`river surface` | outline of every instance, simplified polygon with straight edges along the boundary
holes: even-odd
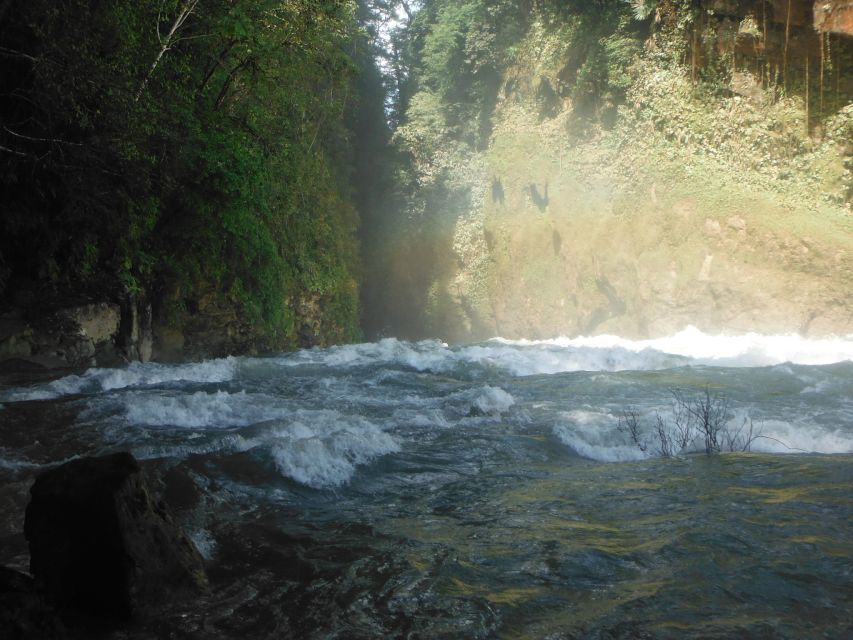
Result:
[[[121,369],[94,369],[48,382],[0,389],[0,563],[27,569],[26,543],[21,533],[28,488],[38,471],[73,457],[128,449],[137,456],[207,560],[212,593],[191,603],[177,604],[156,619],[143,617],[116,638],[157,638],[846,638],[853,636],[853,337],[812,341],[790,336],[714,337],[690,328],[670,338],[638,343],[611,337],[525,341],[494,340],[464,347],[428,342],[384,341],[264,357],[224,359],[177,365],[135,363]],[[749,450],[706,456],[700,435],[673,456],[662,458],[655,425],[672,434],[679,417],[674,391],[688,402],[705,397],[726,410],[721,429],[734,449],[743,449],[749,423],[754,437]],[[636,416],[642,451],[624,429],[626,410]]]

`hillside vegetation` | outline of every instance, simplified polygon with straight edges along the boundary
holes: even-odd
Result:
[[[408,159],[396,197],[408,214],[397,218],[375,258],[396,279],[378,317],[409,334],[467,340],[497,335],[528,338],[608,332],[637,337],[665,334],[692,323],[705,330],[824,333],[848,333],[853,325],[853,221],[851,217],[853,148],[853,37],[815,32],[808,2],[795,3],[789,16],[771,2],[732,3],[677,0],[654,2],[442,1],[427,2],[411,27],[408,53],[411,70],[395,140]],[[371,330],[388,331],[378,322]]]
[[[72,366],[137,358],[187,358],[325,345],[384,335],[471,340],[497,335],[531,338],[608,332],[637,337],[669,333],[692,323],[705,330],[849,333],[853,324],[853,36],[815,31],[808,0],[353,0],[163,1],[9,0],[0,4],[0,187],[0,358],[50,358]]]
[[[39,306],[80,298],[116,301],[125,306],[153,304],[155,337],[163,353],[209,354],[350,340],[358,336],[358,197],[352,182],[354,123],[359,120],[365,74],[372,65],[353,2],[188,0],[99,2],[95,0],[13,1],[2,3],[0,66],[0,156],[4,211],[0,223],[0,299],[4,308],[24,308],[37,316]]]

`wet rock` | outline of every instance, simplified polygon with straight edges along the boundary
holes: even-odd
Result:
[[[0,360],[39,358],[42,365],[48,367],[74,367],[116,363],[115,342],[119,330],[120,318],[119,305],[106,302],[85,302],[71,305],[29,309],[26,313],[20,309],[14,310],[0,317]]]
[[[121,320],[120,327],[116,341],[123,356],[129,360],[138,360],[144,362],[151,360],[153,339],[152,324],[152,304],[143,298],[138,298],[134,295],[128,295],[121,309]]]
[[[117,304],[102,302],[87,304],[62,310],[58,313],[68,318],[79,326],[81,333],[87,337],[95,344],[113,340],[119,328],[120,316],[120,310]]]
[[[66,637],[63,626],[52,609],[47,606],[36,589],[33,579],[24,574],[6,567],[0,567],[0,637],[10,640],[59,640]]]
[[[49,602],[56,606],[64,617],[76,622],[112,625],[128,620],[136,609],[155,608],[169,599],[198,592],[206,587],[202,558],[190,540],[174,522],[163,504],[156,504],[151,496],[138,463],[128,452],[103,457],[78,459],[41,474],[31,488],[31,500],[26,510],[25,533],[30,549],[30,570]]]
[[[154,347],[153,356],[155,360],[168,362],[181,360],[184,353],[185,345],[185,337],[182,331],[178,328],[158,324],[154,326]]]
[[[21,317],[20,313],[13,312],[0,316],[0,360],[19,358],[24,358],[31,355],[32,349],[30,341],[31,335],[31,330]]]

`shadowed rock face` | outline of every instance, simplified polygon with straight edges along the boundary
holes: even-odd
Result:
[[[74,460],[39,476],[31,489],[31,501],[26,510],[25,531],[31,554],[30,570],[49,602],[56,606],[65,618],[80,622],[112,625],[128,620],[135,609],[160,603],[178,594],[197,591],[205,587],[206,580],[200,555],[188,538],[172,520],[162,504],[154,504],[138,463],[128,452],[109,456]]]

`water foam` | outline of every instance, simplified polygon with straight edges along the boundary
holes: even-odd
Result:
[[[611,370],[624,369],[642,370],[660,368],[661,363],[666,363],[666,356],[686,358],[692,364],[740,367],[755,367],[790,363],[804,365],[824,365],[853,360],[853,336],[813,339],[792,335],[766,335],[755,333],[736,335],[708,335],[692,325],[672,336],[646,340],[631,340],[611,335],[571,338],[564,337],[547,340],[506,340],[498,337],[492,341],[505,345],[519,347],[557,348],[571,351],[589,349],[612,354],[612,362],[605,362],[603,369]],[[554,373],[553,352],[546,352],[541,373]],[[624,357],[624,362],[619,360],[628,354],[633,354],[639,358]]]
[[[166,438],[158,436],[153,444],[145,444],[150,438],[142,434],[129,432],[123,420],[116,423],[107,435],[115,440],[114,444],[130,445],[135,456],[142,459],[159,458],[185,458],[191,455],[241,453],[257,449],[269,452],[272,456],[277,470],[283,475],[308,486],[319,489],[338,487],[349,482],[359,466],[367,464],[379,456],[400,451],[400,446],[396,439],[376,424],[360,416],[346,415],[334,410],[318,409],[289,409],[283,406],[262,406],[243,415],[240,408],[250,408],[258,398],[257,394],[220,394],[193,394],[184,399],[190,402],[208,403],[210,408],[198,410],[195,414],[187,411],[187,404],[176,398],[173,404],[167,403],[163,412],[151,414],[148,424],[159,429],[175,427],[181,431]],[[269,417],[274,413],[280,414],[277,419]],[[187,429],[202,428],[200,432]],[[174,424],[184,419],[184,424]]]
[[[214,383],[231,381],[235,376],[239,365],[234,357],[199,362],[175,365],[134,362],[123,368],[96,368],[90,369],[79,375],[70,375],[45,384],[28,388],[12,389],[0,393],[0,399],[7,401],[34,400],[47,400],[69,395],[88,394],[133,387],[155,385],[169,383]]]
[[[412,368],[418,371],[444,371],[453,365],[453,353],[446,343],[436,340],[427,340],[416,342],[401,341],[395,338],[386,338],[376,342],[335,346],[325,349],[315,348],[284,355],[273,360],[276,364],[286,367],[307,366],[314,365],[334,368],[367,366],[377,364],[396,364]]]
[[[484,345],[463,347],[456,356],[459,360],[498,368],[517,376],[524,376],[584,371],[614,371],[663,369],[688,364],[686,359],[648,349],[633,351],[620,346],[596,347],[581,345],[560,344],[556,341],[543,341],[539,343],[512,342],[497,338]]]
[[[795,453],[848,454],[853,453],[853,434],[845,433],[839,429],[826,429],[802,421],[790,422],[779,420],[764,420],[754,423],[756,431],[760,435],[752,444],[751,451],[770,453]]]
[[[308,486],[319,489],[337,487],[349,482],[358,466],[368,463],[380,456],[399,451],[401,447],[396,440],[376,425],[358,416],[345,416],[335,411],[328,410],[297,412],[294,422],[275,431],[274,442],[271,450],[277,467],[281,474]]]
[[[277,358],[276,363],[289,367],[304,365],[334,367],[356,367],[372,365],[398,365],[424,372],[447,373],[459,366],[474,365],[505,371],[518,376],[584,371],[660,370],[687,365],[753,367],[783,364],[822,365],[853,360],[853,336],[814,339],[793,335],[767,335],[752,333],[737,335],[709,335],[691,325],[672,336],[645,340],[631,340],[612,335],[565,337],[542,340],[514,340],[495,338],[482,344],[452,347],[435,339],[412,343],[389,338],[377,342],[303,351]]]
[[[657,441],[650,415],[640,416],[641,436],[649,447],[644,453],[629,438],[628,434],[619,431],[619,417],[605,411],[583,409],[560,413],[562,420],[553,426],[553,433],[561,442],[583,457],[602,462],[619,462],[644,459],[657,455],[656,446]],[[841,429],[828,429],[804,420],[793,422],[770,419],[753,421],[754,438],[749,451],[778,454],[793,453],[853,454],[853,434],[845,432]],[[745,431],[739,431],[749,417],[747,411],[738,411],[724,427],[743,445]],[[682,453],[692,453],[705,451],[698,431],[693,441]],[[667,424],[672,424],[672,419],[668,409],[662,407],[659,412]]]
[[[618,418],[611,413],[589,409],[580,409],[561,413],[561,421],[554,425],[552,431],[561,442],[583,457],[602,462],[619,462],[641,460],[647,458],[649,454],[642,452],[634,444],[626,442],[626,438],[618,429]]]
[[[9,453],[4,449],[0,447],[0,470],[5,471],[18,472],[18,471],[34,469],[39,467],[39,465],[15,454]]]
[[[187,428],[222,428],[246,426],[287,416],[291,409],[287,403],[282,400],[263,394],[254,394],[245,392],[231,393],[222,390],[210,393],[200,391],[191,394],[137,393],[125,394],[118,399],[130,424],[154,427],[161,426],[169,426]]]
[[[515,400],[512,395],[500,388],[486,385],[482,388],[481,392],[473,401],[472,406],[482,414],[491,415],[498,415],[506,412],[515,404]]]
[[[216,541],[211,533],[206,529],[190,529],[187,533],[190,538],[201,555],[203,559],[210,561],[213,557],[216,547]]]

